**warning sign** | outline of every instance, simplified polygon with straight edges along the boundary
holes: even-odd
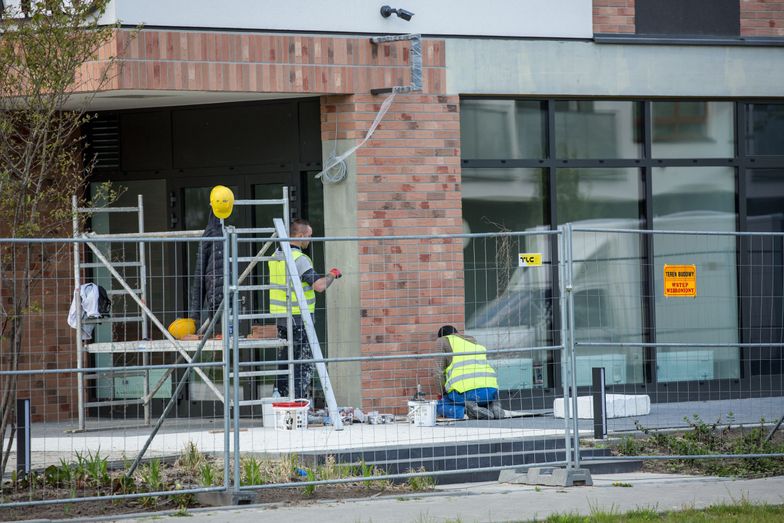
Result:
[[[696,297],[696,265],[670,265],[664,264],[664,297]]]
[[[542,266],[542,253],[519,253],[519,267],[525,267]]]

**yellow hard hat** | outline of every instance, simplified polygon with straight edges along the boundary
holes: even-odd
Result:
[[[230,216],[232,212],[234,203],[234,194],[229,188],[221,185],[217,185],[212,190],[210,194],[210,204],[216,217],[224,219]]]
[[[168,331],[174,338],[179,340],[188,335],[196,333],[196,324],[194,319],[188,318],[179,318],[172,322],[168,327]]]

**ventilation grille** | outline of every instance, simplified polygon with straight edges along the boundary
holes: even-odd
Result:
[[[94,171],[116,170],[120,169],[120,139],[119,118],[117,114],[108,113],[101,113],[89,122],[87,126],[85,155],[86,165],[94,161]]]

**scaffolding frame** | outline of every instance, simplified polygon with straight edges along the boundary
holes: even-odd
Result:
[[[188,237],[201,237],[203,231],[180,231],[144,232],[143,196],[137,195],[137,207],[78,207],[76,195],[72,197],[74,238],[85,241],[74,242],[73,261],[77,315],[77,370],[79,431],[86,431],[86,409],[105,406],[142,404],[144,411],[144,426],[151,425],[151,400],[176,369],[169,367],[152,387],[149,369],[130,371],[123,370],[99,372],[91,376],[86,375],[85,355],[92,354],[142,353],[142,367],[149,367],[150,353],[178,353],[174,366],[184,361],[191,363],[205,351],[223,351],[224,365],[228,369],[230,348],[237,366],[223,377],[238,391],[241,379],[269,376],[288,375],[290,395],[294,389],[294,364],[292,322],[292,307],[296,299],[309,326],[306,330],[312,348],[320,359],[321,352],[299,279],[291,280],[296,271],[287,240],[279,242],[286,255],[288,283],[284,288],[287,298],[287,312],[282,314],[256,312],[241,314],[236,306],[229,306],[229,316],[224,318],[224,340],[203,338],[197,341],[176,340],[147,305],[147,276],[145,238]],[[135,302],[141,312],[140,316],[96,320],[92,323],[133,321],[141,324],[141,341],[116,341],[86,344],[82,341],[81,294],[81,275],[84,268],[104,268],[121,288],[110,291],[110,295],[125,294]],[[228,261],[235,268],[231,276],[236,277],[230,289],[237,298],[242,291],[264,291],[280,287],[270,284],[242,285],[258,263],[273,259],[274,255],[265,254],[277,242],[275,237],[285,237],[289,226],[289,193],[287,187],[283,187],[281,199],[236,200],[234,204],[239,206],[282,205],[282,218],[274,218],[272,227],[236,228],[228,227],[233,237],[268,234],[258,252],[252,256],[239,256],[235,241]],[[137,213],[138,233],[98,234],[80,231],[79,214]],[[239,371],[240,350],[285,347],[287,351],[289,363],[286,369]],[[287,339],[239,339],[239,321],[287,318]],[[137,242],[137,262],[108,260],[95,244],[100,241],[112,242],[124,239]],[[143,396],[137,399],[114,400],[114,375],[143,374]],[[112,375],[112,399],[107,401],[85,401],[85,382],[102,374]],[[226,398],[215,383],[199,367],[192,367],[220,402],[226,405],[251,406],[264,404],[266,398],[239,401],[237,392],[234,398]],[[342,424],[325,365],[321,363],[317,367],[335,430],[341,430]],[[134,289],[118,271],[117,267],[138,269],[139,286]],[[81,261],[81,243],[91,251],[98,263]],[[164,335],[164,340],[150,340],[148,320]],[[248,263],[242,273],[238,275],[238,263]],[[260,367],[270,364],[248,360]],[[198,330],[203,333],[209,319]],[[235,416],[239,416],[239,408],[235,408]],[[168,403],[177,401],[173,395]]]

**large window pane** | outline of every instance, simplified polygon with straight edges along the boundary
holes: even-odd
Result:
[[[550,345],[551,333],[552,296],[549,264],[551,260],[549,236],[538,234],[469,239],[464,246],[466,332],[490,349],[506,349]],[[462,173],[463,209],[464,228],[468,232],[541,231],[546,223],[546,188],[543,171],[538,169],[464,169]],[[511,391],[550,386],[547,368],[549,354],[544,350],[526,353],[494,356],[491,361],[498,371],[500,389]],[[517,255],[522,252],[538,252],[543,254],[544,266],[520,269]]]
[[[566,159],[601,159],[605,158],[624,159],[640,158],[642,149],[637,130],[640,123],[640,104],[635,102],[615,101],[557,101],[555,105],[555,113],[556,157]]]
[[[731,236],[683,235],[656,234],[654,238],[654,261],[656,336],[657,342],[686,343],[738,343],[738,323],[736,257],[736,238]],[[735,173],[733,168],[713,167],[669,167],[652,169],[654,228],[659,230],[706,231],[734,231],[736,227],[735,200]],[[737,347],[662,347],[657,350],[657,376],[659,382],[688,381],[739,377],[739,352]],[[697,298],[664,298],[663,293],[663,264],[678,264],[697,265]]]
[[[461,139],[462,157],[466,159],[519,159],[544,157],[544,116],[543,105],[540,101],[463,99],[461,103]]]
[[[749,104],[747,113],[749,138],[748,143],[748,153],[752,155],[784,155],[784,104]]]
[[[643,315],[641,241],[637,235],[576,231],[573,240],[573,282],[575,338],[578,342],[624,342],[637,343],[642,341],[642,321]],[[639,229],[641,182],[639,169],[622,169],[559,169],[556,174],[557,211],[559,223],[570,222],[584,227]],[[643,349],[594,346],[586,347],[577,346],[577,385],[590,385],[592,367],[605,367],[607,384],[618,385],[643,382]]]
[[[784,239],[780,236],[748,237],[744,242],[747,262],[742,271],[743,294],[746,298],[741,301],[747,342],[779,344],[784,340],[784,305],[781,300],[784,295]],[[749,231],[784,233],[784,168],[748,170],[746,174],[747,214],[747,227]],[[749,349],[751,376],[778,374],[784,373],[784,349],[774,346]]]
[[[657,158],[728,158],[734,156],[735,146],[733,102],[681,101],[662,101],[651,103],[652,123],[652,157]]]

